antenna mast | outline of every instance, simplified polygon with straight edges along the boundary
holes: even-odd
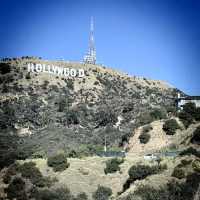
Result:
[[[91,17],[90,28],[90,32],[89,43],[89,47],[88,52],[85,56],[84,59],[84,63],[91,64],[95,64],[96,62],[96,52],[94,38],[94,21],[93,17]]]

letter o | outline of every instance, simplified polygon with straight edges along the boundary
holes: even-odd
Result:
[[[76,70],[75,69],[71,69],[70,71],[70,75],[73,77],[77,76],[76,75]]]
[[[36,64],[36,69],[35,67],[36,71],[37,72],[39,72],[37,73],[42,72],[43,68],[41,64]]]

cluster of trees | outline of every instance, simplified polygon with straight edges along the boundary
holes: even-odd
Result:
[[[126,182],[123,186],[123,191],[126,191],[134,181],[139,180],[145,179],[146,177],[150,175],[157,174],[167,169],[167,165],[163,164],[165,165],[157,164],[159,165],[151,165],[153,166],[148,165],[138,164],[139,165],[134,165],[130,168],[128,172],[129,176],[128,180]]]
[[[186,128],[190,127],[188,126],[190,125],[195,121],[200,121],[200,107],[196,107],[196,104],[191,102],[192,103],[185,103],[187,104],[183,105],[183,108],[178,115],[180,119],[183,123]]]

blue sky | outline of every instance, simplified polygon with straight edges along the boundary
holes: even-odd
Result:
[[[198,0],[91,0],[0,0],[0,57],[37,56],[51,60],[63,58],[67,60],[80,61],[87,51],[89,34],[90,17],[94,15],[95,25],[95,38],[97,53],[97,62],[118,69],[132,75],[143,76],[148,78],[164,80],[176,87],[191,95],[200,95],[200,1]]]

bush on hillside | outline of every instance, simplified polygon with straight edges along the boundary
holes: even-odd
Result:
[[[66,101],[66,99],[60,99],[59,103],[58,104],[58,112],[63,112],[67,104]]]
[[[188,175],[185,182],[181,182],[174,180],[169,181],[166,185],[161,186],[163,187],[156,188],[158,187],[155,188],[150,185],[141,185],[137,188],[135,192],[128,195],[122,200],[130,200],[134,199],[134,200],[138,199],[143,200],[188,200],[194,200],[194,197],[198,189],[200,182],[200,174],[198,173],[195,173]]]
[[[168,135],[173,135],[177,132],[175,131],[180,128],[176,120],[174,119],[170,119],[166,121],[163,125],[163,129],[166,133]]]
[[[15,163],[13,164],[11,164],[8,168],[6,172],[3,177],[3,182],[6,184],[10,183],[11,179],[13,178],[11,177],[17,174],[17,169],[19,168],[19,164]]]
[[[18,166],[17,169],[17,171],[21,173],[22,177],[29,179],[32,183],[32,184],[37,186],[38,187],[42,187],[49,186],[47,187],[51,186],[52,182],[49,178],[45,177],[44,178],[42,174],[36,166],[37,165],[33,162],[27,162],[23,164]]]
[[[186,129],[187,128],[191,125],[193,121],[193,117],[189,114],[184,111],[181,111],[178,115],[178,116],[184,125]]]
[[[68,125],[75,124],[73,125],[79,124],[78,113],[76,111],[70,110],[66,113],[66,121]]]
[[[32,191],[32,196],[34,199],[41,200],[73,200],[75,199],[68,188],[59,188],[55,189],[51,189],[53,190],[49,189],[39,190]]]
[[[148,124],[154,121],[153,117],[151,116],[149,112],[143,112],[145,113],[141,113],[139,117],[139,125],[142,126],[146,124]]]
[[[11,72],[11,66],[9,64],[5,63],[0,63],[0,74],[2,74],[3,75]]]
[[[178,165],[180,165],[180,167],[184,167],[190,164],[191,164],[192,160],[193,159],[184,159],[180,161],[182,162]]]
[[[198,144],[199,146],[200,142],[200,126],[198,126],[195,131],[194,130],[193,137],[191,139],[191,143],[196,144]]]
[[[151,125],[147,125],[143,127],[142,132],[139,137],[140,143],[146,144],[147,142],[148,144],[148,140],[149,141],[151,136],[149,135],[151,134],[147,133],[153,129]]]
[[[28,200],[27,193],[26,195],[25,188],[25,182],[21,179],[23,178],[17,177],[15,177],[9,185],[7,189],[6,188],[7,198],[10,200],[16,199],[19,200]]]
[[[93,194],[92,196],[94,200],[108,200],[109,198],[112,194],[112,190],[110,188],[102,186],[99,185],[97,189]]]
[[[139,137],[140,143],[145,144],[149,142],[147,141],[149,141],[151,136],[150,135],[149,133],[143,132],[142,132]]]
[[[155,109],[154,110],[150,112],[150,114],[154,120],[166,119],[167,117],[167,115],[166,110],[157,108]]]
[[[189,114],[193,117],[195,116],[196,111],[196,107],[195,103],[190,102],[183,105],[183,111]]]
[[[147,125],[143,127],[142,132],[145,133],[149,132],[154,129],[152,127],[151,125]]]
[[[198,107],[196,107],[195,103],[185,103],[187,104],[183,105],[183,110],[179,113],[179,117],[181,121],[182,121],[186,128],[188,128],[189,125],[192,124],[192,123],[194,120],[199,121],[200,119],[200,108]]]
[[[197,159],[193,161],[192,166],[193,170],[199,173],[200,173],[200,159]]]
[[[86,192],[85,194],[84,192],[79,194],[73,199],[76,200],[87,200],[88,199],[88,195],[87,197]]]
[[[184,187],[182,191],[183,193],[184,200],[186,199],[189,200],[194,200],[194,196],[197,191],[199,187],[200,181],[200,173],[196,172],[193,173],[188,175],[187,174],[185,185],[184,183]]]
[[[185,178],[185,172],[183,168],[179,168],[178,166],[176,167],[175,167],[173,172],[172,175],[172,176],[177,178],[180,179]]]
[[[195,116],[194,116],[196,121],[200,121],[200,107],[197,107],[196,109]]]
[[[137,199],[144,200],[166,200],[166,190],[165,192],[164,188],[156,189],[153,187],[149,185],[140,185],[135,192],[134,195],[138,196],[141,197]],[[128,195],[126,199],[127,200],[129,200],[130,196],[129,198],[130,195]],[[132,199],[135,199],[135,197],[133,196],[134,198]]]
[[[182,200],[184,199],[182,194],[183,188],[183,184],[181,184],[175,181],[170,181],[167,185],[162,187],[156,188],[150,185],[140,185],[137,189],[134,194],[142,198],[140,199],[142,200]],[[128,200],[128,199],[129,198],[125,199]]]
[[[138,164],[140,165],[134,165],[129,169],[128,174],[129,174],[129,178],[123,186],[123,191],[126,191],[134,181],[139,180],[145,179],[147,176],[155,174],[162,172],[162,171],[167,169],[167,165],[153,165],[153,166]]]
[[[100,126],[106,126],[110,124],[114,124],[118,121],[117,116],[115,113],[110,110],[105,110],[107,111],[102,110],[100,111],[97,113],[96,112],[95,121],[96,121],[98,125],[97,124],[98,128]]]
[[[200,158],[200,151],[197,151],[195,148],[191,147],[187,147],[189,148],[185,149],[178,154],[181,156],[190,155],[194,155]]]
[[[48,187],[52,185],[52,180],[51,180],[47,177],[43,177],[43,176],[39,170],[36,166],[36,164],[32,162],[27,162],[21,165],[16,163],[11,165],[7,170],[3,178],[4,183],[8,183],[7,184],[11,181],[13,175],[14,176],[18,174],[21,174],[22,177],[30,180],[32,184],[38,187],[43,187],[48,186]]]
[[[166,109],[167,113],[171,113],[175,114],[177,110],[178,109],[174,106],[167,106]]]
[[[145,178],[149,175],[159,173],[160,171],[159,167],[157,166],[141,165],[133,165],[129,170],[128,172],[130,179],[132,182],[136,180],[140,180]]]
[[[70,90],[74,90],[74,81],[72,79],[68,79],[65,81],[67,86]]]
[[[47,163],[49,167],[52,167],[55,172],[59,171],[63,171],[69,167],[69,164],[65,155],[63,154],[59,154],[48,158]]]
[[[124,162],[124,161],[123,159],[115,158],[111,159],[106,162],[106,168],[104,170],[105,174],[111,173],[115,173],[115,172],[120,170],[120,166],[118,166]]]

